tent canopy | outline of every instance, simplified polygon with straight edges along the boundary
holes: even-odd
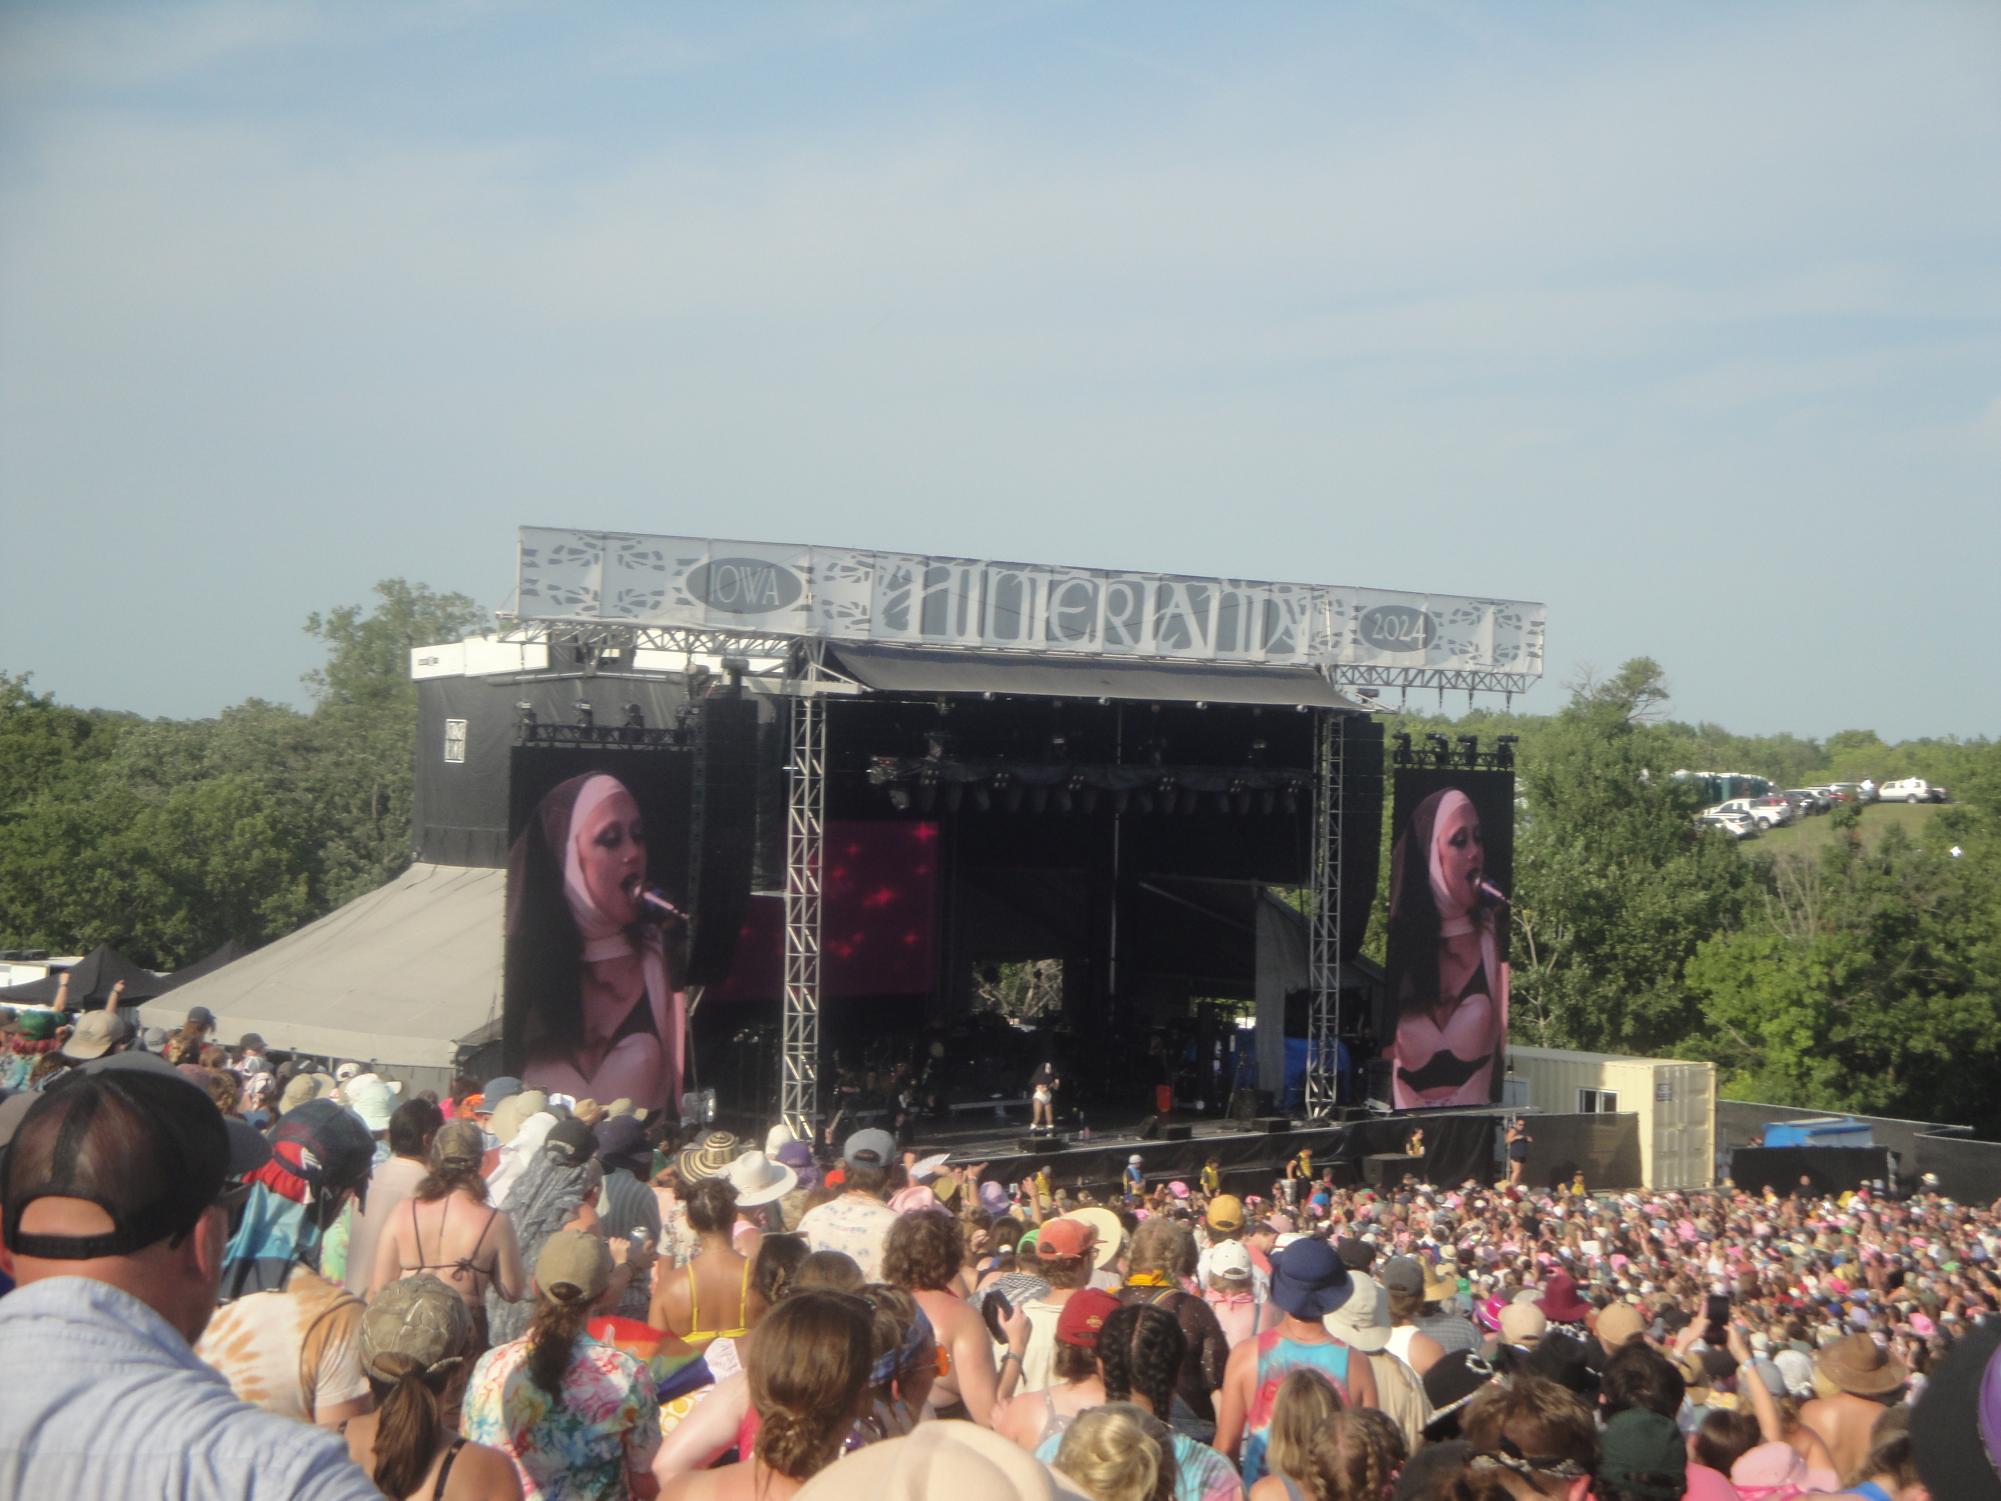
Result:
[[[122,980],[126,986],[120,997],[121,1005],[128,1006],[165,993],[176,983],[172,976],[162,976],[136,965],[108,945],[99,945],[66,972],[70,975],[67,1003],[78,1010],[102,1009],[115,985]],[[60,974],[52,973],[45,978],[0,990],[0,1003],[17,1002],[47,1006],[54,1003],[61,985]]]
[[[460,1041],[500,1012],[504,870],[416,864],[396,879],[306,927],[176,989],[143,1009],[144,1024],[172,1028],[197,1004],[211,1010],[226,1041],[257,1031],[271,1047],[372,1064],[425,1087],[447,1079]]]

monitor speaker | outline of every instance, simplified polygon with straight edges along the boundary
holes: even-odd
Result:
[[[727,978],[748,905],[756,840],[758,723],[757,703],[739,693],[723,692],[697,701],[689,710],[688,737],[692,753],[689,844],[689,948],[686,979],[689,984],[713,984]]]

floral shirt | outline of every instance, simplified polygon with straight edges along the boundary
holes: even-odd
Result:
[[[512,1341],[487,1352],[474,1367],[464,1398],[461,1426],[465,1438],[501,1449],[514,1461],[527,1501],[613,1501],[630,1496],[629,1476],[647,1473],[661,1440],[658,1400],[644,1367],[633,1356],[584,1336],[579,1338],[557,1403],[531,1380],[528,1369],[528,1339]]]

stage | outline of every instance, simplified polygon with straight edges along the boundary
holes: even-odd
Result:
[[[1205,1162],[1215,1156],[1226,1192],[1269,1198],[1286,1161],[1303,1149],[1311,1149],[1316,1177],[1322,1167],[1333,1166],[1338,1187],[1356,1187],[1367,1181],[1371,1157],[1401,1153],[1411,1128],[1423,1126],[1426,1149],[1418,1178],[1435,1183],[1494,1182],[1502,1172],[1498,1146],[1503,1118],[1518,1112],[1495,1109],[1370,1117],[1326,1124],[1267,1117],[1272,1126],[1230,1118],[1170,1119],[1164,1129],[1187,1135],[1178,1141],[1149,1138],[1141,1129],[1143,1117],[1093,1127],[1088,1141],[1067,1130],[1033,1141],[1026,1126],[920,1124],[910,1132],[909,1147],[923,1154],[950,1151],[950,1166],[986,1162],[986,1177],[1013,1185],[1047,1165],[1053,1184],[1072,1192],[1087,1188],[1101,1200],[1117,1196],[1128,1157],[1138,1154],[1147,1183],[1181,1180],[1194,1185]],[[1391,1187],[1409,1170],[1399,1162]]]

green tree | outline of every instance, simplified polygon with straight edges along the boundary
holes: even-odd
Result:
[[[1701,1019],[1682,982],[1682,967],[1703,941],[1733,924],[1751,873],[1725,841],[1696,834],[1691,821],[1697,795],[1667,775],[1672,738],[1655,720],[1667,704],[1667,684],[1656,663],[1638,658],[1605,682],[1587,679],[1575,684],[1571,702],[1522,758],[1518,784],[1525,804],[1516,839],[1511,1036],[1528,1043],[1620,1052],[1665,1053],[1684,1045]]]

